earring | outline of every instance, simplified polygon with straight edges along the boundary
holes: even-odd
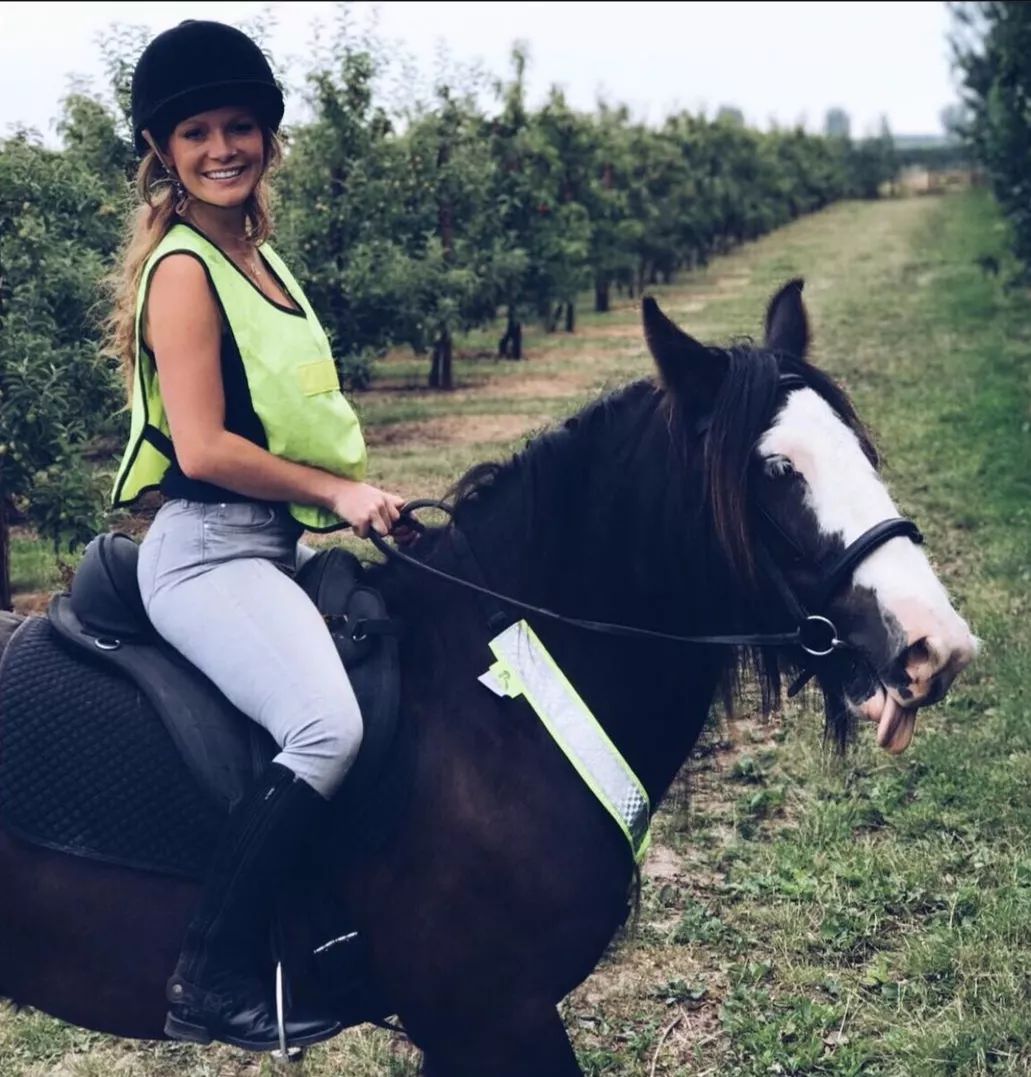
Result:
[[[183,216],[188,205],[190,196],[188,192],[177,176],[173,177],[173,196],[175,207],[176,215]]]

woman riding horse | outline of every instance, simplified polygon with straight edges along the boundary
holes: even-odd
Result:
[[[342,394],[328,339],[299,284],[270,245],[268,180],[281,154],[277,135],[284,99],[262,50],[242,32],[216,22],[190,20],[157,36],[143,52],[132,77],[132,115],[139,165],[136,184],[142,202],[129,228],[112,323],[114,349],[124,362],[131,391],[131,433],[116,479],[113,503],[124,507],[155,487],[166,497],[140,549],[138,575],[144,606],[156,630],[212,680],[237,707],[268,730],[281,750],[233,813],[168,987],[167,1035],[204,1044],[214,1038],[256,1052],[276,1049],[280,1041],[274,1001],[254,968],[279,885],[286,881],[358,753],[364,728],[354,692],[323,620],[291,575],[310,552],[299,541],[305,529],[326,533],[350,525],[358,535],[389,534],[398,522],[403,499],[366,483],[367,451],[357,417]],[[318,1013],[287,1014],[285,1035],[299,1047],[338,1033],[339,1021]]]

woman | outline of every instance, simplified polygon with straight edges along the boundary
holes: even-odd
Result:
[[[363,731],[358,705],[332,640],[314,605],[291,578],[306,549],[298,543],[304,530],[327,531],[350,525],[359,536],[391,533],[404,500],[364,482],[367,449],[355,415],[342,394],[326,336],[297,281],[269,245],[268,175],[278,159],[283,98],[264,55],[245,34],[213,21],[186,21],[154,38],[139,60],[132,82],[133,135],[142,158],[136,183],[143,201],[131,226],[119,278],[112,337],[127,366],[132,406],[131,434],[115,483],[114,505],[131,505],[144,490],[159,489],[166,498],[140,547],[138,577],[145,607],[157,631],[208,676],[240,710],[267,728],[281,749],[248,796],[234,808],[168,988],[167,1035],[204,1044],[214,1039],[252,1050],[274,1050],[279,1044],[273,986],[258,975],[278,885],[285,882],[357,755]],[[330,1017],[292,1013],[286,1020],[288,1041],[301,1047],[334,1035],[341,1027]]]

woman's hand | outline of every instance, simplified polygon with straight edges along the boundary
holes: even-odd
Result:
[[[359,537],[367,538],[371,529],[383,536],[388,535],[400,519],[400,511],[406,500],[398,495],[385,492],[367,483],[339,479],[332,492],[328,506],[330,510],[347,521]]]

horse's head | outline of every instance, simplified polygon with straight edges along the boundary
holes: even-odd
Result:
[[[860,540],[879,524],[901,516],[878,472],[876,452],[840,387],[806,360],[810,333],[797,279],[784,286],[768,304],[764,346],[724,350],[704,346],[677,328],[650,298],[643,303],[644,332],[681,427],[704,436],[708,501],[714,524],[732,569],[779,611],[773,615],[781,624],[804,613],[825,615],[846,645],[815,665],[825,689],[830,678],[851,714],[878,722],[877,743],[897,754],[911,743],[917,709],[939,702],[978,646],[963,618],[956,612],[918,540],[904,533],[865,545]],[[855,553],[854,566],[842,565],[841,559]]]

